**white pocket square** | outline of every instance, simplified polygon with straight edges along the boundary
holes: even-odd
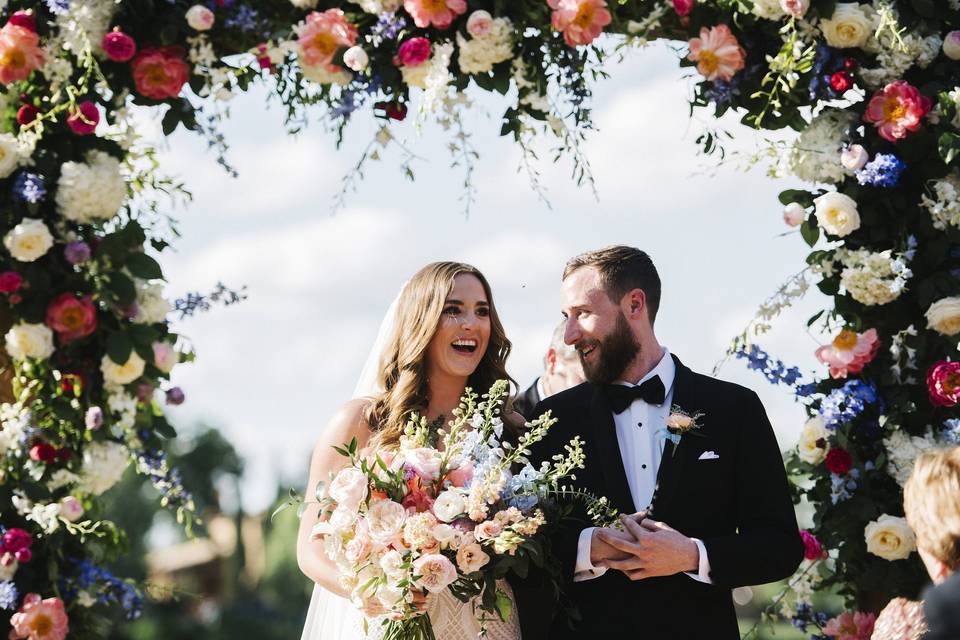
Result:
[[[699,460],[712,460],[719,459],[719,455],[712,451],[705,451],[700,455]]]

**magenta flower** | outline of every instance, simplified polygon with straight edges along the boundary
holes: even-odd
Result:
[[[865,121],[876,126],[881,137],[892,142],[905,138],[908,132],[919,130],[922,119],[930,109],[932,105],[931,99],[923,95],[914,87],[905,81],[898,80],[877,91],[870,100],[864,117]]]

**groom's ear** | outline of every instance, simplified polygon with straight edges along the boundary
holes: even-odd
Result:
[[[629,319],[634,320],[638,319],[642,317],[646,317],[646,293],[641,289],[637,288],[630,291],[626,294],[622,300],[621,305],[625,314]]]

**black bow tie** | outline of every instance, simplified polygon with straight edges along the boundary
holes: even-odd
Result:
[[[635,400],[640,399],[652,405],[662,405],[665,399],[666,390],[659,376],[654,376],[637,386],[628,386],[616,384],[610,384],[603,387],[614,414],[620,414],[630,406]]]

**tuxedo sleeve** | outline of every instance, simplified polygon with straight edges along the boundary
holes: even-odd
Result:
[[[750,392],[741,406],[734,446],[735,454],[734,506],[737,529],[735,534],[703,538],[710,564],[711,580],[718,586],[732,587],[763,584],[783,579],[793,574],[803,559],[803,547],[790,494],[781,452],[771,425],[757,394]]]
[[[938,586],[928,589],[924,595],[923,605],[925,618],[928,626],[928,633],[923,636],[924,640],[954,640],[960,636],[960,581],[953,578]]]

